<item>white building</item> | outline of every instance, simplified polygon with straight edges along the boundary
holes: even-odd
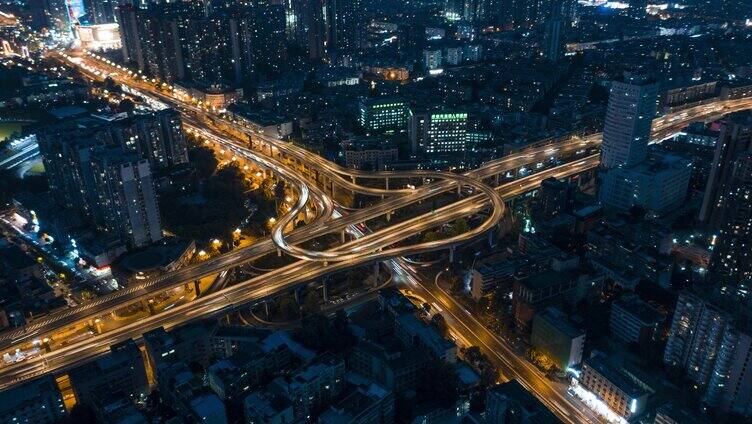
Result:
[[[439,48],[435,50],[424,50],[423,53],[424,69],[429,71],[441,69],[443,63],[442,52]]]
[[[618,167],[606,170],[603,178],[603,182],[599,192],[600,201],[606,205],[622,210],[626,210],[635,205],[642,206],[647,210],[657,214],[668,212],[677,207],[683,202],[687,194],[692,167],[692,163],[677,156],[665,155],[655,155],[642,162],[631,167]]]
[[[601,165],[605,168],[630,167],[643,161],[647,154],[647,146],[650,138],[652,121],[656,113],[658,97],[658,84],[627,75],[627,82],[614,81],[611,87],[604,128],[601,155]]]

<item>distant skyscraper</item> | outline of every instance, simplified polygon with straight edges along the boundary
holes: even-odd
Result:
[[[701,221],[708,223],[710,228],[719,228],[721,224],[720,220],[723,213],[723,196],[728,193],[728,186],[732,178],[734,162],[741,153],[752,150],[752,115],[745,112],[728,116],[722,123],[718,140],[715,145],[715,150],[712,167],[709,174],[699,217]]]
[[[565,23],[562,18],[555,17],[547,20],[545,27],[542,54],[548,60],[555,62],[557,62],[564,58],[565,49],[564,42],[564,34]]]
[[[365,23],[363,19],[361,4],[360,0],[327,0],[326,5],[328,33],[328,45],[332,48],[344,50],[351,50],[359,47],[363,36]]]
[[[128,4],[120,4],[117,8],[117,20],[119,24],[119,29],[121,40],[121,48],[123,60],[126,64],[131,64],[136,65],[139,70],[145,69],[144,57],[141,50],[141,35],[139,31],[140,27],[138,20],[137,8]]]
[[[93,154],[92,167],[94,175],[95,189],[102,218],[102,229],[107,233],[118,237],[134,248],[145,246],[162,238],[162,233],[159,212],[151,169],[147,160],[139,160],[137,156],[127,154],[117,147],[113,149],[100,149]]]
[[[604,128],[601,152],[601,166],[605,168],[630,167],[643,161],[647,154],[647,146],[650,139],[652,122],[657,110],[658,84],[638,78],[632,78],[628,77],[626,82],[614,81],[611,87]]]
[[[112,23],[116,22],[115,18],[116,14],[116,0],[84,0],[84,7],[90,23],[97,24]]]
[[[306,0],[306,7],[307,33],[309,58],[313,60],[320,60],[326,57],[328,44],[328,35],[326,18],[327,16],[325,9],[325,0]]]
[[[711,261],[711,267],[714,272],[723,277],[736,281],[746,281],[752,278],[752,152],[747,152],[740,155],[734,160],[730,178],[719,197],[719,201],[714,215],[718,239]]]

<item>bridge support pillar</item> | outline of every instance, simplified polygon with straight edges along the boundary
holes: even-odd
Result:
[[[461,190],[462,186],[460,182],[458,182],[457,185],[457,195],[458,197],[461,196]]]
[[[268,319],[270,315],[269,303],[268,301],[264,301],[263,303],[264,305],[264,309],[265,317]]]
[[[498,186],[500,182],[500,174],[496,174],[495,177],[495,186]]]
[[[454,262],[454,252],[455,248],[454,247],[450,247],[449,252],[449,262],[452,263]]]
[[[378,277],[379,271],[379,263],[377,262],[373,264],[373,275],[377,277]]]
[[[300,288],[296,288],[295,290],[294,288],[294,295],[295,301],[299,306],[302,302],[301,295],[301,290]]]
[[[282,252],[280,248],[275,249],[277,250],[277,253],[278,257],[282,257]]]
[[[386,215],[386,220],[389,221],[390,221],[391,213],[391,211],[387,211],[385,217]]]
[[[196,298],[197,296],[198,298],[201,294],[200,284],[200,280],[194,280],[193,283],[193,288],[195,291]]]
[[[385,186],[386,190],[387,190],[391,189],[389,187],[389,179],[387,176],[385,179]]]
[[[346,240],[346,233],[344,229],[341,232],[341,243],[344,244]]]
[[[323,299],[326,303],[327,302],[329,301],[328,284],[325,280],[322,285],[323,293]]]

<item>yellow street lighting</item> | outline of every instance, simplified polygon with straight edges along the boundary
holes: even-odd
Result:
[[[212,242],[212,244],[216,246],[221,245],[221,241],[218,239],[214,239]]]
[[[206,251],[202,250],[201,249],[198,253],[199,256],[202,257],[206,256],[207,255]]]

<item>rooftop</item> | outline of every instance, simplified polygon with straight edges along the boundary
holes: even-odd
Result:
[[[589,367],[609,381],[629,396],[634,399],[638,398],[648,393],[623,374],[611,364],[607,360],[604,355],[598,354],[585,360],[583,365]]]

